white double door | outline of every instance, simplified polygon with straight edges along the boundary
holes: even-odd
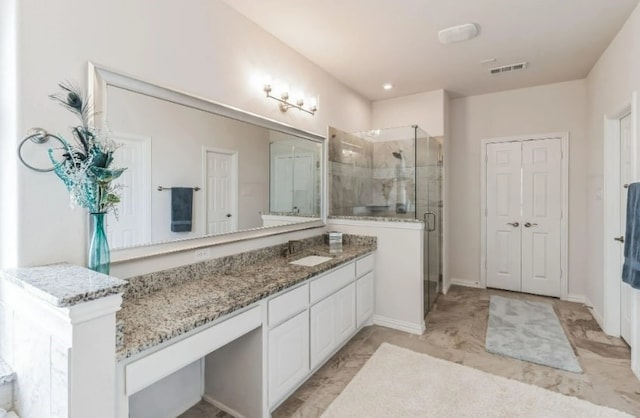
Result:
[[[562,140],[557,138],[515,142],[491,143],[486,144],[486,243],[485,247],[487,287],[558,297],[561,296],[562,192]]]

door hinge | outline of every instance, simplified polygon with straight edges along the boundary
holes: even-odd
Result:
[[[485,208],[485,217],[488,216],[488,210],[489,209]]]
[[[485,154],[485,162],[488,162],[488,154]]]

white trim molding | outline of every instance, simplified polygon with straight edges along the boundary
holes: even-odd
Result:
[[[614,336],[620,336],[621,277],[621,267],[620,262],[622,249],[619,243],[612,239],[620,234],[620,189],[620,143],[619,139],[620,133],[619,122],[622,117],[631,114],[632,171],[638,180],[637,141],[637,125],[638,117],[637,94],[634,90],[627,102],[613,111],[603,116],[604,136],[603,146],[604,158],[603,223],[604,227],[603,236],[604,241],[603,248],[603,300],[604,311],[601,327],[606,334]]]
[[[476,281],[458,278],[450,278],[449,283],[450,286],[456,285],[464,287],[477,288],[484,288],[487,287],[483,285],[478,281],[476,279]]]
[[[418,335],[422,335],[426,329],[425,321],[423,320],[421,325],[409,322],[403,321],[398,320],[378,315],[373,315],[373,324],[409,333]]]
[[[569,293],[568,242],[568,227],[569,219],[568,200],[569,194],[568,190],[569,164],[569,132],[556,132],[550,133],[523,135],[482,139],[480,152],[481,160],[481,169],[480,173],[481,183],[481,203],[480,207],[481,231],[481,241],[480,278],[479,287],[486,288],[486,206],[487,208],[486,195],[487,188],[486,181],[486,168],[487,145],[492,143],[519,142],[548,139],[561,139],[562,147],[562,156],[561,167],[562,177],[561,181],[562,199],[561,242],[561,292],[560,299],[567,300]]]

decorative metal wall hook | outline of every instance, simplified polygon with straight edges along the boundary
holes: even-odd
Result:
[[[41,168],[35,167],[27,163],[24,159],[22,155],[22,149],[25,143],[30,140],[32,142],[36,144],[44,144],[48,142],[50,138],[56,139],[64,148],[65,142],[61,138],[56,135],[48,133],[47,131],[41,128],[34,128],[28,131],[28,136],[23,139],[20,143],[17,150],[18,157],[21,162],[27,167],[32,170],[39,172],[50,172],[54,170],[54,167],[48,168]]]

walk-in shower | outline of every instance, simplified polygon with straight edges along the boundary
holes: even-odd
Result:
[[[430,310],[436,298],[442,275],[442,200],[443,138],[434,138],[416,125],[406,127],[370,130],[351,134],[335,131],[329,142],[329,215],[341,217],[362,217],[373,220],[419,220],[424,222],[424,294],[425,314]]]

